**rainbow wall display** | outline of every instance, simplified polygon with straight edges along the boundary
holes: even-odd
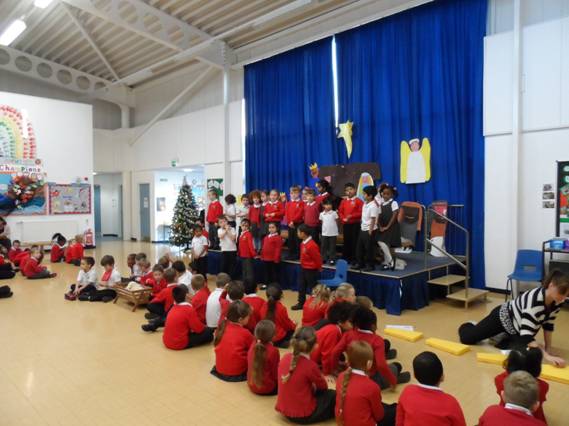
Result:
[[[0,105],[0,157],[15,159],[36,159],[36,140],[32,125],[25,114],[14,108],[7,105]]]

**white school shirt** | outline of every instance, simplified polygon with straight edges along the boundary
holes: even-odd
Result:
[[[138,277],[142,276],[143,274],[142,268],[137,264],[135,263],[132,268],[132,272],[133,276]]]
[[[179,277],[177,281],[177,284],[181,284],[185,285],[188,289],[190,295],[192,295],[195,293],[191,286],[192,275],[191,272],[187,271]]]
[[[388,199],[390,200],[380,202],[382,207],[391,203],[391,207],[393,212],[394,212],[399,209],[398,202],[392,199]]]
[[[378,223],[377,219],[379,215],[379,207],[374,199],[363,206],[362,214],[361,229],[363,231],[369,231],[370,229],[371,220],[374,218],[376,219],[375,224],[373,230],[378,230]]]
[[[230,204],[226,206],[225,211],[224,213],[227,218],[228,221],[235,221],[236,219],[236,208],[235,204]]]
[[[193,237],[191,242],[192,246],[192,252],[195,253],[201,253],[200,257],[199,258],[207,256],[207,250],[204,249],[209,246],[209,243],[207,238],[202,234],[200,237]]]
[[[97,289],[99,290],[114,287],[117,283],[121,283],[122,280],[120,272],[116,269],[113,269],[112,273],[111,274],[107,283],[107,287],[100,285],[102,284],[97,284]]]
[[[236,251],[237,249],[236,241],[230,237],[232,236],[235,237],[235,232],[232,227],[228,226],[227,231],[222,229],[218,229],[218,236],[220,241],[220,245],[221,251]]]
[[[240,227],[241,221],[246,218],[248,218],[249,208],[249,206],[243,206],[243,205],[237,208],[237,227]]]
[[[207,327],[212,328],[216,328],[218,324],[221,313],[221,305],[219,299],[223,291],[223,288],[217,288],[213,291],[212,291],[207,300],[206,307],[206,323]]]
[[[96,271],[94,267],[93,267],[87,272],[86,272],[82,269],[80,269],[80,270],[77,277],[77,282],[82,286],[86,286],[90,284],[96,284],[97,282],[97,278]]]
[[[339,217],[336,211],[332,210],[328,212],[326,211],[321,212],[319,217],[322,224],[322,236],[331,237],[338,236],[339,232],[338,231],[338,226],[337,221]]]

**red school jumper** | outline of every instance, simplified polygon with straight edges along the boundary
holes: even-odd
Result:
[[[301,248],[300,263],[302,269],[314,270],[318,271],[322,269],[322,259],[321,255],[320,250],[317,243],[311,237],[308,242],[301,242]]]
[[[31,252],[29,251],[23,251],[23,252],[16,256],[14,262],[13,262],[15,266],[19,266],[23,274],[23,270],[25,266],[25,263],[29,260],[31,256]]]
[[[397,407],[396,426],[436,426],[440,425],[459,426],[466,426],[466,424],[462,410],[459,403],[453,396],[446,393],[439,389],[429,388],[411,384],[406,386],[400,396]],[[502,423],[505,425],[509,423]]]
[[[50,253],[50,260],[52,263],[56,263],[61,261],[65,256],[65,252],[62,246],[61,246],[56,243],[55,243],[51,246]]]
[[[304,218],[304,202],[301,200],[291,200],[286,203],[285,208],[285,217],[288,226],[291,222],[296,226],[302,223]]]
[[[82,244],[78,243],[75,243],[71,245],[65,250],[65,261],[66,263],[70,263],[74,260],[81,260],[84,255],[84,249]]]
[[[311,359],[318,364],[321,365],[322,371],[324,375],[331,375],[334,371],[334,364],[332,354],[334,349],[342,337],[342,329],[336,324],[329,324],[319,329],[316,333],[317,345],[311,353]]]
[[[545,381],[539,378],[537,379],[539,390],[539,407],[533,414],[534,417],[546,423],[547,422],[545,416],[543,408],[543,404],[546,400],[546,396],[548,392],[549,388],[549,384]],[[502,398],[501,393],[504,389],[504,380],[508,377],[508,373],[509,372],[505,371],[499,375],[495,377],[495,381],[496,391],[500,398],[500,405],[504,406],[505,402]]]
[[[262,309],[266,306],[267,302],[256,294],[247,294],[242,300],[246,303],[252,308],[252,312],[246,325],[246,328],[253,332],[258,322],[262,319],[261,314]]]
[[[210,294],[210,291],[208,287],[205,286],[196,292],[192,299],[191,304],[196,312],[199,319],[202,323],[206,324],[206,311],[207,301]]]
[[[275,310],[274,322],[275,326],[275,334],[272,340],[273,342],[277,342],[283,339],[289,331],[293,331],[296,329],[296,325],[290,318],[287,309],[280,301],[276,301]],[[268,310],[268,303],[262,307],[260,314],[262,319],[266,319],[267,314]]]
[[[544,426],[546,423],[520,410],[510,409],[500,405],[495,405],[487,408],[479,420],[478,426],[506,426],[510,425],[514,426]]]
[[[277,230],[279,224],[282,220],[285,213],[285,209],[283,204],[279,201],[274,201],[276,202],[269,201],[265,206],[263,214],[264,215],[264,219],[267,224],[272,222],[277,223]],[[270,214],[274,214],[274,216],[267,216]]]
[[[247,357],[249,349],[255,340],[252,334],[245,328],[239,324],[226,320],[224,333],[221,340],[214,350],[216,358],[215,367],[218,373],[227,376],[238,376],[246,373],[248,364]]]
[[[354,196],[353,198],[344,198],[341,202],[338,209],[338,214],[342,223],[353,224],[361,222],[362,211],[363,207],[363,202],[359,197]]]
[[[328,308],[329,304],[325,302],[315,303],[315,297],[313,296],[308,297],[303,306],[302,326],[315,326],[320,321],[325,318]],[[315,304],[315,306],[312,305]]]
[[[315,201],[311,203],[305,203],[304,208],[304,224],[310,227],[314,227],[318,226],[320,222],[319,218],[320,210],[320,205]]]
[[[24,251],[20,248],[17,249],[11,248],[8,253],[8,257],[11,262],[14,263],[17,256],[21,254]]]
[[[277,389],[278,377],[278,368],[280,357],[279,351],[272,343],[262,344],[265,348],[265,357],[261,382],[261,386],[257,386],[253,381],[253,368],[256,344],[254,342],[250,347],[248,353],[248,359],[247,382],[250,389],[253,393],[262,395],[271,394]]]
[[[293,418],[301,418],[309,416],[313,413],[316,408],[316,400],[314,394],[315,390],[326,390],[328,387],[324,377],[315,363],[302,354],[298,356],[297,364],[295,369],[287,382],[283,382],[282,377],[289,373],[292,360],[294,354],[288,353],[281,360],[279,364],[278,375],[279,384],[277,401],[275,409],[285,416]]]
[[[172,307],[167,316],[163,336],[163,343],[167,348],[175,350],[181,350],[187,348],[189,341],[189,333],[202,333],[205,327],[203,323],[199,320],[196,312],[192,305],[186,302],[183,302]]]
[[[249,208],[248,217],[251,223],[252,224],[260,225],[261,213],[261,205],[256,206],[253,204],[249,206]]]
[[[153,277],[145,280],[141,280],[141,284],[152,288],[152,293],[154,296],[167,287],[167,283],[165,279],[163,278],[157,283],[155,279]]]
[[[270,234],[264,237],[260,256],[262,261],[277,263],[280,263],[283,243],[282,239],[278,233]]]
[[[37,274],[46,270],[46,266],[41,266],[36,258],[30,257],[25,263],[25,265],[22,270],[23,275],[27,277],[28,278],[32,277]]]
[[[238,245],[238,256],[241,258],[255,258],[257,254],[253,242],[253,237],[250,231],[248,230],[242,232],[239,238]]]
[[[217,199],[209,204],[207,211],[206,221],[209,223],[217,223],[219,217],[223,215],[223,206]]]
[[[343,424],[351,426],[376,426],[378,421],[384,418],[384,409],[382,403],[381,392],[380,387],[363,372],[358,370],[352,370],[343,403],[341,401],[341,390],[343,387],[345,372],[341,373],[336,382],[337,393],[335,411],[336,419],[342,414]]]
[[[162,290],[152,299],[151,303],[160,303],[164,305],[165,312],[168,312],[174,303],[173,296],[172,294],[173,290],[177,285],[176,283],[166,285],[168,286]]]

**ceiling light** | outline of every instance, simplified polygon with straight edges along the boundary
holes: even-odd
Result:
[[[194,170],[190,168],[184,168],[183,171],[186,172],[191,172]]]
[[[54,0],[35,0],[34,2],[34,6],[39,8],[44,9],[50,5],[50,3]]]
[[[0,45],[9,46],[26,28],[25,22],[20,19],[17,19],[12,22],[0,36]]]

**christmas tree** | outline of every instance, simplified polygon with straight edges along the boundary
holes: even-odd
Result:
[[[196,202],[193,195],[191,187],[187,183],[186,179],[184,178],[174,210],[174,215],[172,221],[170,243],[179,247],[184,246],[188,248],[193,237],[194,226],[198,223],[199,213]]]

